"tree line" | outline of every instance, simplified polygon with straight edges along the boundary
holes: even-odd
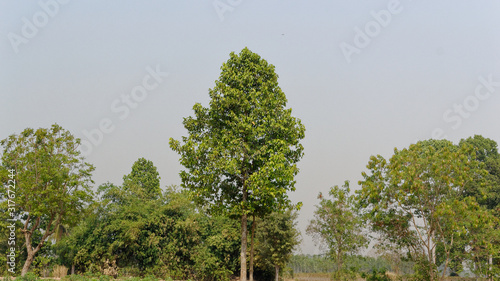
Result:
[[[308,227],[307,231],[328,249],[327,254],[336,262],[335,280],[343,280],[350,272],[344,261],[348,257],[354,255],[367,244],[370,239],[374,242],[375,248],[388,257],[394,270],[398,271],[402,262],[410,260],[415,263],[410,280],[442,280],[449,275],[456,275],[465,271],[471,271],[477,276],[496,281],[500,275],[500,158],[496,141],[476,135],[454,144],[447,140],[430,140],[420,141],[403,149],[395,149],[389,160],[380,155],[370,157],[366,172],[362,172],[361,189],[351,194],[348,181],[342,187],[332,186],[328,197],[319,196],[320,202]]]
[[[95,195],[92,189],[92,165],[86,162],[79,151],[80,141],[69,132],[56,124],[49,128],[27,129],[17,135],[12,135],[2,141],[3,150],[0,176],[3,183],[1,202],[2,229],[6,229],[7,218],[15,219],[17,227],[15,272],[25,276],[33,263],[38,263],[46,257],[54,257],[77,272],[94,271],[116,276],[120,269],[137,274],[149,273],[176,278],[195,278],[201,280],[226,280],[239,270],[241,281],[269,272],[277,279],[299,240],[299,235],[295,227],[296,211],[301,207],[290,202],[287,192],[295,190],[295,175],[299,172],[296,164],[304,154],[300,140],[304,138],[305,128],[286,106],[287,100],[277,81],[278,77],[273,66],[245,47],[239,54],[231,53],[214,88],[209,90],[210,106],[205,108],[200,104],[193,105],[194,116],[185,118],[183,122],[188,134],[180,140],[170,139],[170,147],[180,155],[180,162],[186,169],[180,172],[182,182],[181,189],[169,188],[162,193],[157,170],[150,161],[141,158],[133,165],[131,174],[125,176],[122,186],[107,183],[98,187]],[[8,180],[16,179],[15,208],[8,210]],[[2,251],[9,252],[10,246],[1,242]]]
[[[241,240],[238,221],[228,216],[209,214],[205,207],[193,204],[189,190],[174,186],[161,190],[159,173],[151,161],[141,158],[133,164],[131,172],[123,177],[123,184],[119,185],[108,183],[100,185],[92,200],[85,203],[80,213],[65,214],[60,210],[62,218],[56,227],[48,228],[50,217],[44,214],[40,216],[41,223],[37,226],[27,218],[34,217],[32,213],[21,215],[16,223],[20,231],[16,249],[17,257],[15,274],[23,275],[26,268],[42,276],[47,274],[46,270],[56,265],[64,265],[73,273],[91,273],[108,275],[113,277],[124,276],[144,276],[151,275],[163,278],[206,280],[229,280],[239,269],[239,252]],[[299,242],[296,227],[296,211],[289,209],[280,213],[276,212],[255,221],[255,278],[265,278],[274,277],[275,266],[284,266],[294,247]],[[24,224],[31,231],[28,235],[31,247],[37,249],[31,258],[26,241],[26,235],[22,235]],[[35,201],[39,196],[32,191],[19,192],[19,196],[31,195]],[[0,243],[2,253],[6,253],[9,246],[6,240]],[[57,196],[69,196],[75,191]],[[2,263],[6,264],[5,255],[2,255]],[[50,189],[53,194],[58,193],[57,189]],[[55,196],[46,200],[56,200]],[[2,212],[3,218],[8,213]],[[4,266],[3,273],[8,273]]]
[[[151,161],[140,157],[120,185],[106,183],[93,190],[92,174],[94,166],[86,162],[79,150],[80,140],[57,124],[49,128],[31,129],[10,136],[0,142],[3,149],[0,171],[0,227],[6,235],[13,235],[12,240],[0,240],[0,264],[16,266],[0,268],[6,272],[24,275],[32,268],[42,268],[51,262],[71,268],[71,272],[97,272],[111,276],[153,274],[161,277],[227,280],[239,272],[240,281],[278,279],[300,240],[295,218],[302,203],[292,204],[287,195],[295,190],[295,177],[299,171],[297,164],[305,153],[301,141],[305,136],[305,128],[299,119],[293,116],[285,95],[278,85],[278,77],[273,66],[245,47],[239,54],[231,53],[228,61],[222,65],[220,77],[209,91],[210,102],[207,108],[198,103],[193,106],[194,115],[182,119],[187,135],[178,140],[170,138],[169,147],[179,154],[183,169],[180,173],[182,186],[161,189],[158,171]],[[475,135],[454,144],[446,140],[424,140],[395,151],[389,159],[377,155],[371,157],[359,183],[361,188],[353,194],[348,182],[331,188],[328,195],[318,194],[319,203],[306,231],[326,248],[326,254],[335,264],[333,279],[349,280],[356,271],[351,260],[373,240],[378,250],[389,258],[392,270],[404,272],[404,261],[414,262],[412,280],[442,280],[447,274],[470,270],[479,276],[491,279],[499,278],[500,248],[499,214],[500,210],[500,159],[496,141]]]

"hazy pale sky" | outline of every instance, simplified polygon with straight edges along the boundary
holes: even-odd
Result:
[[[245,46],[275,66],[281,87],[287,96],[293,115],[301,119],[306,128],[305,151],[292,200],[303,202],[299,225],[303,236],[302,253],[320,253],[304,230],[313,213],[319,192],[327,193],[329,187],[350,180],[355,190],[371,154],[380,154],[390,158],[394,147],[403,148],[418,140],[445,137],[455,142],[478,133],[500,143],[500,1],[442,1],[380,0],[366,1],[221,0],[185,1],[71,1],[65,0],[11,1],[1,0],[0,5],[0,55],[1,139],[27,128],[48,127],[56,122],[84,141],[87,160],[97,167],[93,177],[97,185],[108,181],[121,185],[123,175],[129,173],[133,162],[141,157],[152,160],[160,172],[162,186],[180,184],[178,156],[168,146],[169,137],[177,139],[186,134],[181,122],[183,117],[192,116],[192,107],[197,101],[207,106],[209,101],[208,90],[219,76],[221,66],[233,51],[239,53]]]

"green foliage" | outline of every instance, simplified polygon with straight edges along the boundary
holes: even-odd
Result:
[[[425,257],[421,256],[415,259],[414,274],[410,276],[409,280],[414,281],[431,281],[437,273],[437,270],[436,265],[429,261],[430,260]]]
[[[384,269],[379,269],[381,270],[374,269],[371,273],[371,274],[362,273],[361,276],[362,278],[366,278],[366,281],[391,281],[391,280],[386,274],[386,270]]]
[[[53,263],[54,257],[52,256],[38,254],[35,258],[32,264],[32,271],[35,275],[43,277],[49,277],[52,268],[51,264]]]
[[[335,269],[335,265],[333,261],[323,255],[306,255],[300,254],[298,255],[293,255],[290,259],[288,266],[291,267],[294,273],[324,273],[331,272]]]
[[[37,281],[41,280],[35,273],[31,272],[27,272],[24,276],[19,276],[21,277],[16,278],[16,280],[23,281]]]
[[[473,157],[474,153],[472,147],[464,144],[457,147],[447,140],[430,140],[411,145],[408,149],[396,150],[388,162],[380,155],[371,157],[368,166],[371,174],[363,173],[364,180],[360,182],[362,189],[359,193],[359,206],[363,209],[373,231],[378,232],[387,243],[405,248],[416,256],[426,256],[429,262],[428,271],[433,281],[437,278],[432,270],[435,265],[434,245],[442,244],[446,256],[448,261],[454,241],[459,237],[467,234],[466,222],[463,218],[475,218],[475,200],[469,197],[461,199],[460,195],[464,193],[464,187],[473,179],[473,175],[484,176],[486,172]]]
[[[11,217],[25,222],[21,232],[25,234],[25,242],[27,253],[26,261],[22,271],[23,276],[26,273],[35,255],[42,247],[50,235],[54,233],[60,224],[74,225],[81,217],[86,204],[92,200],[91,179],[91,173],[94,169],[92,165],[84,162],[78,149],[79,140],[74,138],[69,132],[57,125],[53,125],[50,129],[41,128],[36,130],[28,128],[18,135],[12,135],[0,142],[3,147],[2,164],[2,170],[15,170],[15,209]],[[6,186],[11,183],[2,171],[0,193],[5,194]],[[33,244],[32,235],[40,231],[42,235],[37,244]]]
[[[296,190],[294,177],[298,172],[297,163],[303,155],[303,147],[299,141],[304,138],[305,129],[298,118],[293,117],[291,109],[286,109],[287,98],[278,85],[278,76],[274,70],[274,66],[269,64],[257,54],[251,52],[248,48],[244,48],[239,54],[231,53],[229,59],[221,68],[221,74],[214,87],[209,91],[210,105],[206,108],[197,103],[193,107],[194,117],[185,117],[183,123],[188,132],[188,137],[182,137],[182,142],[170,138],[170,147],[180,155],[180,162],[185,168],[180,174],[183,186],[193,191],[193,198],[199,204],[208,206],[215,213],[221,212],[241,218],[241,234],[242,240],[240,260],[241,264],[240,279],[246,280],[247,214],[267,214],[273,211],[283,210],[291,204],[286,192]]]
[[[293,250],[300,244],[300,233],[297,229],[297,212],[289,209],[284,212],[274,212],[264,218],[257,224],[256,231],[256,253],[257,251],[256,263],[257,271],[262,271],[261,275],[265,271],[269,271],[274,275],[276,266],[278,269],[285,268],[292,255]]]
[[[356,214],[354,208],[354,196],[350,195],[349,183],[346,181],[342,188],[335,186],[331,188],[329,194],[333,199],[324,199],[321,193],[318,197],[320,200],[320,204],[316,209],[313,220],[311,220],[306,233],[313,235],[317,241],[323,244],[327,247],[329,256],[336,261],[338,276],[334,276],[337,279],[341,278],[342,273],[346,273],[349,271],[345,267],[345,260],[348,255],[354,254],[368,243],[367,237],[363,234],[362,229],[363,222]]]
[[[123,177],[124,182],[123,187],[124,189],[139,188],[144,194],[143,196],[151,197],[152,198],[156,198],[161,195],[160,182],[160,178],[157,169],[153,164],[153,162],[144,158],[140,158],[133,164],[131,173]]]
[[[15,280],[12,276],[8,275],[4,277],[3,276],[3,281],[14,281]]]
[[[135,191],[108,184],[99,187],[102,201],[92,206],[93,213],[77,227],[72,230],[70,235],[62,239],[57,245],[58,253],[65,256],[69,264],[74,264],[79,272],[96,272],[105,273],[106,260],[117,262],[120,277],[133,275],[154,276],[164,278],[171,277],[175,279],[195,278],[199,280],[226,280],[236,271],[238,247],[240,239],[236,222],[228,218],[214,216],[210,217],[195,210],[187,191],[180,191],[172,187],[167,188],[166,192],[155,199],[137,196]]]
[[[171,148],[181,155],[181,163],[186,169],[180,173],[184,186],[194,191],[197,202],[208,203],[213,209],[226,210],[231,214],[240,214],[245,210],[252,210],[257,206],[284,209],[288,204],[286,192],[294,189],[294,176],[299,172],[295,164],[302,156],[303,147],[299,142],[304,136],[304,128],[299,119],[291,116],[291,109],[285,109],[287,99],[279,87],[273,65],[269,64],[257,55],[246,48],[238,55],[231,53],[230,58],[222,67],[222,72],[214,88],[210,90],[210,105],[207,109],[196,103],[193,109],[196,116],[185,118],[183,123],[188,132],[188,137],[183,137],[183,144],[171,138],[170,143]]]
[[[329,273],[337,271],[337,265],[330,257],[321,255],[293,255],[287,265],[292,269],[294,273]],[[392,270],[390,262],[384,257],[370,257],[358,255],[351,255],[346,258],[345,263],[345,268],[354,273],[369,273],[375,270],[379,271],[385,269],[390,269]],[[409,274],[410,272],[404,270],[403,274]],[[413,263],[409,264],[404,266],[412,267]]]
[[[368,165],[371,174],[363,173],[364,181],[359,182],[363,187],[359,194],[359,207],[363,209],[373,231],[380,233],[385,244],[409,251],[416,262],[414,280],[437,280],[437,265],[444,265],[442,276],[448,268],[455,272],[461,272],[463,262],[473,263],[468,268],[476,268],[476,273],[483,275],[493,274],[498,266],[494,264],[488,264],[488,260],[498,255],[500,242],[499,221],[496,210],[500,180],[498,167],[500,162],[496,143],[481,136],[475,136],[462,141],[456,146],[445,140],[440,141],[432,140],[420,142],[400,151],[396,149],[394,154],[388,162],[382,156],[372,157]]]
[[[461,140],[459,144],[466,145],[471,145],[476,153],[472,155],[488,173],[484,174],[474,174],[474,180],[466,184],[462,198],[473,197],[479,204],[479,206],[474,206],[474,216],[466,218],[468,235],[461,236],[453,251],[461,254],[454,255],[453,264],[467,262],[476,274],[483,275],[498,275],[500,271],[500,229],[500,156],[497,143],[491,139],[485,138],[479,135]]]
[[[238,225],[237,221],[221,216],[208,216],[204,214],[198,214],[196,219],[200,227],[199,231],[202,243],[193,249],[196,254],[193,255],[194,262],[192,270],[196,271],[199,279],[208,280],[228,280],[231,275],[235,273],[238,267],[239,244],[241,243],[241,238],[238,229]]]
[[[73,275],[67,275],[64,279],[64,280],[71,281],[85,281],[89,280],[85,277],[81,275],[75,274],[71,274]]]

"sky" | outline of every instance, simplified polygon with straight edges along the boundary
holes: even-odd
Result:
[[[153,161],[160,174],[162,187],[180,184],[178,155],[169,148],[168,138],[179,139],[187,133],[182,124],[183,118],[193,114],[192,107],[196,102],[208,107],[208,92],[220,75],[220,68],[232,52],[239,53],[245,46],[275,66],[279,84],[286,95],[293,115],[301,119],[306,129],[304,157],[300,162],[295,192],[289,194],[292,201],[304,203],[298,219],[303,241],[298,251],[309,255],[323,252],[304,231],[318,203],[317,194],[349,180],[353,190],[359,189],[358,183],[371,155],[391,156],[395,147],[402,149],[419,140],[445,138],[455,142],[477,134],[500,142],[500,17],[500,2],[453,0],[437,1],[385,0],[359,1],[233,0],[137,1],[119,0],[97,1],[42,0],[38,1],[2,1],[0,6],[0,139],[19,133],[26,128],[48,128],[55,122],[83,141],[82,149],[87,161],[96,167],[93,177],[96,186],[106,182],[121,184],[123,176],[131,171],[132,164],[140,157]]]

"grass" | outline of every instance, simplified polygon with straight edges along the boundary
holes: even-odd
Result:
[[[294,279],[291,280],[302,281],[330,281],[331,279],[332,273],[297,273],[295,274],[294,275]],[[364,279],[358,276],[354,281],[363,281]]]

